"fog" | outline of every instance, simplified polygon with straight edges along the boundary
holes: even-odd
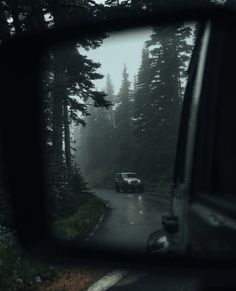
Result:
[[[115,93],[117,93],[121,84],[122,75],[122,71],[125,63],[126,64],[128,71],[130,81],[133,82],[134,75],[137,74],[140,65],[141,59],[141,54],[144,43],[149,37],[152,32],[151,27],[147,27],[140,29],[130,30],[123,32],[113,33],[106,39],[104,41],[102,45],[96,49],[88,51],[84,51],[83,54],[87,54],[88,58],[93,60],[93,61],[101,63],[102,65],[98,72],[104,75],[104,79],[98,80],[94,82],[98,90],[104,89],[105,85],[106,75],[110,74],[111,79],[114,86]]]

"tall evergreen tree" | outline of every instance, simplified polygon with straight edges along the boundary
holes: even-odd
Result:
[[[130,86],[131,84],[128,78],[128,74],[126,65],[124,65],[122,76],[122,82],[117,98],[118,102],[115,114],[115,129],[116,159],[117,159],[116,163],[117,169],[122,170],[128,170],[131,164],[132,144],[131,116],[131,104],[130,100],[131,94]]]
[[[170,181],[173,168],[175,151],[182,100],[183,89],[182,84],[183,80],[186,76],[186,62],[189,58],[192,46],[188,44],[187,39],[191,33],[191,28],[183,24],[176,26],[162,26],[154,28],[150,41],[147,42],[152,58],[151,71],[152,77],[151,86],[152,114],[150,114],[149,125],[152,129],[153,142],[156,146],[152,151],[152,162],[150,165],[150,170],[156,173],[158,178],[162,176],[166,179]]]
[[[150,93],[151,71],[150,72],[151,66],[151,60],[149,56],[149,52],[147,48],[145,47],[144,46],[142,53],[142,59],[137,78],[136,89],[134,101],[133,112],[133,120],[134,134],[137,135],[141,134],[142,135],[147,130],[146,126],[147,124],[147,120],[149,117],[150,105],[151,107]]]
[[[116,100],[115,99],[114,89],[111,78],[109,74],[107,74],[106,81],[106,87],[105,91],[107,95],[107,100],[109,100],[112,104],[112,108],[110,109],[113,109],[109,111],[109,118],[111,121],[112,126],[114,126],[114,108]]]
[[[151,95],[150,85],[151,83],[151,59],[149,55],[149,51],[146,46],[143,47],[141,63],[137,77],[136,91],[134,95],[133,109],[132,116],[132,132],[134,140],[134,147],[133,168],[137,170],[141,174],[145,175],[145,172],[148,168],[148,160],[152,161],[152,157],[148,158],[150,151],[150,144],[152,144],[152,137],[150,125],[150,120],[152,112]]]
[[[79,162],[84,173],[88,178],[91,181],[96,184],[96,186],[102,185],[106,185],[111,184],[112,177],[113,173],[112,169],[113,165],[112,163],[113,155],[113,112],[112,108],[107,109],[103,108],[96,108],[91,107],[89,111],[90,116],[86,120],[86,126],[82,128],[77,136],[78,141],[77,152],[76,151],[77,161]],[[114,99],[113,87],[111,81],[109,74],[106,80],[106,89],[104,90],[107,94],[106,99],[110,101]]]

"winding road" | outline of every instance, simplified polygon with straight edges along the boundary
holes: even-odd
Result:
[[[116,251],[127,252],[134,251],[144,255],[148,239],[150,233],[154,232],[161,228],[161,218],[164,213],[168,211],[168,207],[170,202],[170,197],[160,193],[117,193],[113,190],[97,189],[93,191],[96,195],[107,203],[107,211],[88,241],[91,246],[97,246],[104,250],[110,249]],[[177,274],[152,270],[143,269],[137,270],[132,268],[128,270],[109,270],[108,274],[89,288],[88,291],[114,290],[115,291],[128,291],[132,290],[139,291],[147,290],[174,291],[199,291],[199,278],[191,274]]]
[[[94,246],[105,249],[111,249],[117,251],[134,251],[140,253],[145,253],[148,238],[151,233],[161,228],[161,218],[163,213],[167,212],[170,199],[167,195],[147,192],[141,193],[117,193],[113,190],[96,189],[92,191],[100,198],[106,202],[107,206],[107,210],[102,220],[89,238],[88,243]]]

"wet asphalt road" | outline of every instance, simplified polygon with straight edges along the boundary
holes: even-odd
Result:
[[[107,202],[107,210],[102,220],[98,225],[88,242],[92,245],[101,246],[103,250],[111,247],[122,251],[139,251],[142,255],[145,251],[149,234],[161,228],[161,215],[167,212],[170,201],[166,196],[160,193],[117,193],[112,190],[100,190],[94,190],[95,195]],[[93,289],[97,290],[126,291],[134,290],[137,291],[184,291],[235,290],[236,282],[232,290],[231,283],[233,276],[226,271],[224,275],[220,272],[216,274],[212,271],[203,270],[203,271],[192,269],[171,269],[168,271],[161,268],[154,270],[143,268],[137,270],[135,267],[127,270],[127,275],[114,285],[107,289]],[[227,277],[228,275],[229,279],[221,279]],[[225,288],[221,286],[230,285]],[[221,289],[217,289],[220,285]]]
[[[161,228],[161,215],[167,212],[170,199],[166,199],[166,197],[159,193],[117,193],[112,190],[102,190],[93,190],[97,196],[107,202],[107,210],[102,220],[98,225],[88,242],[92,245],[100,246],[104,250],[110,247],[114,250],[129,251],[136,251],[142,254],[145,253],[148,238],[151,233]],[[108,290],[121,291],[128,291],[132,290],[139,291],[201,291],[199,279],[189,274],[176,275],[175,273],[168,274],[158,271],[152,271],[144,269],[140,270],[135,270],[131,268],[126,276]]]
[[[170,201],[166,195],[154,193],[117,193],[113,190],[98,189],[93,191],[96,195],[107,203],[107,210],[101,222],[89,240],[89,244],[98,246],[106,249],[111,248],[115,250],[128,251],[134,251],[140,253],[145,253],[148,238],[151,233],[161,228],[161,218],[163,214],[167,212],[168,206]]]

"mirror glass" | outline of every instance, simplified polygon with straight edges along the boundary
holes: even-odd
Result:
[[[116,32],[109,32],[86,37],[51,49],[44,57],[43,63],[44,113],[45,129],[47,137],[46,152],[48,187],[48,211],[53,221],[52,225],[54,233],[61,238],[80,242],[90,247],[122,252],[152,253],[153,243],[158,248],[167,247],[169,243],[163,232],[163,217],[168,217],[172,207],[171,188],[180,116],[188,74],[188,67],[194,47],[196,35],[196,25],[192,23],[180,23],[169,26],[146,27],[139,29]]]

